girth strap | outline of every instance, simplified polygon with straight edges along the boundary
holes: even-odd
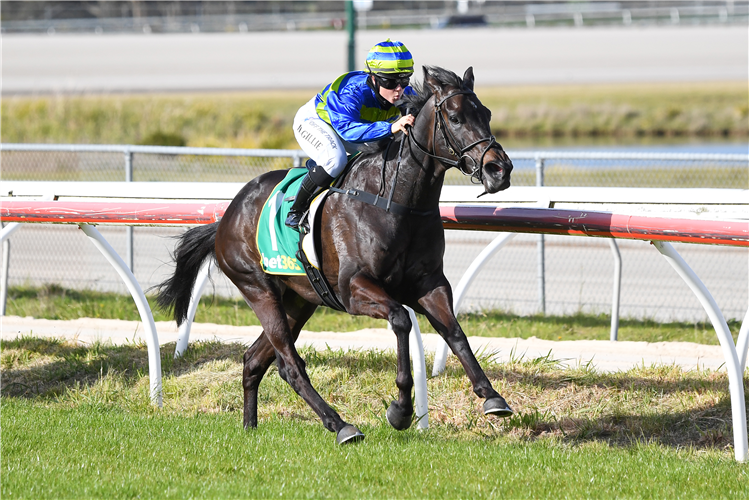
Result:
[[[299,245],[299,249],[296,255],[298,259],[302,264],[311,285],[325,305],[333,309],[346,312],[345,306],[339,301],[330,284],[320,270],[311,265],[302,248],[302,240],[305,235],[300,235]]]
[[[386,198],[353,188],[341,189],[332,186],[329,191],[347,195],[364,203],[372,205],[394,214],[403,216],[410,215],[424,216],[435,215],[439,215],[439,209],[423,210],[419,210],[391,201],[389,202]]]

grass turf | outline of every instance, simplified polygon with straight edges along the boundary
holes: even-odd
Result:
[[[655,444],[641,443],[624,448],[593,442],[571,445],[557,440],[522,441],[497,438],[456,439],[442,433],[409,431],[398,433],[384,426],[364,427],[368,440],[354,446],[338,447],[320,424],[274,418],[253,432],[243,432],[235,414],[188,416],[126,414],[89,407],[50,408],[24,401],[3,401],[3,471],[2,494],[4,498],[266,498],[518,498],[537,497],[578,498],[646,497],[651,498],[747,498],[747,468],[713,452],[678,451]]]
[[[732,462],[730,412],[726,374],[712,371],[683,372],[675,367],[640,367],[623,373],[601,374],[585,366],[564,370],[552,359],[514,359],[504,365],[480,359],[492,383],[512,404],[517,414],[501,421],[484,417],[463,370],[452,357],[444,374],[429,380],[430,430],[397,432],[386,425],[384,407],[395,393],[395,355],[388,351],[302,350],[315,389],[348,421],[360,427],[368,437],[360,444],[340,448],[308,407],[271,368],[260,386],[259,429],[248,432],[241,430],[241,344],[195,342],[180,361],[163,355],[164,407],[158,410],[149,403],[146,346],[79,345],[60,341],[27,337],[2,343],[2,493],[3,498],[264,497],[347,498],[416,497],[422,498],[571,497],[676,497],[747,498],[749,479],[747,466]]]

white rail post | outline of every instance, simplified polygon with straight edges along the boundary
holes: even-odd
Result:
[[[614,238],[610,238],[609,240],[612,253],[614,257],[614,271],[613,286],[612,303],[611,322],[610,341],[617,341],[618,337],[619,316],[621,289],[622,260],[618,245]]]
[[[538,284],[538,293],[539,309],[542,315],[546,315],[545,281],[545,239],[544,234],[539,234],[539,238],[537,246],[538,258],[538,270],[537,274]],[[545,159],[538,155],[536,157],[536,186],[544,186],[544,173]]]
[[[2,259],[2,276],[0,279],[0,316],[5,316],[6,312],[9,269],[10,239],[7,238],[2,241],[2,250],[3,254]],[[5,223],[0,222],[0,227],[5,227]]]
[[[429,424],[428,417],[428,394],[426,376],[425,356],[422,338],[417,318],[414,312],[410,307],[404,306],[408,312],[412,323],[412,328],[410,334],[410,350],[413,366],[413,370],[415,397],[415,413],[418,420],[417,429],[427,429]]]
[[[739,358],[741,373],[743,374],[747,366],[747,357],[749,353],[749,309],[747,312],[742,322],[737,342],[737,353]]]
[[[178,358],[182,356],[188,347],[191,327],[195,316],[198,305],[204,289],[209,279],[215,263],[211,257],[203,266],[199,272],[192,293],[186,319],[179,327],[178,338],[175,349],[174,358]]]
[[[9,274],[10,242],[9,236],[21,227],[20,223],[15,223],[2,223],[2,230],[0,230],[0,239],[2,242],[3,249],[2,266],[2,276],[0,279],[0,316],[5,316],[6,311]]]
[[[305,154],[302,152],[295,152],[292,156],[292,167],[294,168],[298,168],[302,166],[302,158]]]
[[[488,262],[491,257],[516,235],[516,233],[503,233],[495,238],[492,242],[483,249],[481,253],[477,256],[463,275],[454,292],[453,305],[454,314],[457,316],[459,309],[468,288],[484,265]],[[442,340],[435,354],[435,359],[432,372],[432,376],[438,376],[445,368],[448,352],[448,345]]]
[[[134,272],[134,243],[133,238],[134,230],[133,226],[128,225],[126,228],[126,262],[131,272]],[[125,182],[133,182],[133,167],[132,163],[133,155],[132,151],[127,147],[124,153],[125,163]]]
[[[743,373],[734,342],[726,322],[715,300],[702,282],[669,242],[661,241],[652,241],[653,244],[688,285],[702,305],[713,325],[719,340],[726,362],[726,368],[729,379],[729,391],[731,399],[735,460],[745,462],[749,456],[749,444],[747,434],[746,410],[743,383]]]
[[[152,313],[142,289],[132,273],[122,259],[94,226],[82,222],[79,226],[115,269],[125,283],[135,302],[141,317],[146,333],[146,339],[148,351],[151,401],[157,406],[162,407],[162,387],[160,349],[155,324]]]

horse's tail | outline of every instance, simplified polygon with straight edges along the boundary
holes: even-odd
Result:
[[[159,290],[155,299],[160,309],[167,311],[173,311],[173,316],[179,326],[187,317],[192,291],[202,264],[209,257],[215,259],[215,244],[218,222],[210,224],[198,226],[187,231],[179,238],[179,242],[176,247],[173,256],[176,266],[173,276],[152,288]]]

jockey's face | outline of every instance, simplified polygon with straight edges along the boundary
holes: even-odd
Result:
[[[404,88],[400,84],[393,89],[388,89],[380,85],[379,88],[379,93],[384,99],[392,104],[403,96]],[[374,79],[374,76],[369,77]]]

